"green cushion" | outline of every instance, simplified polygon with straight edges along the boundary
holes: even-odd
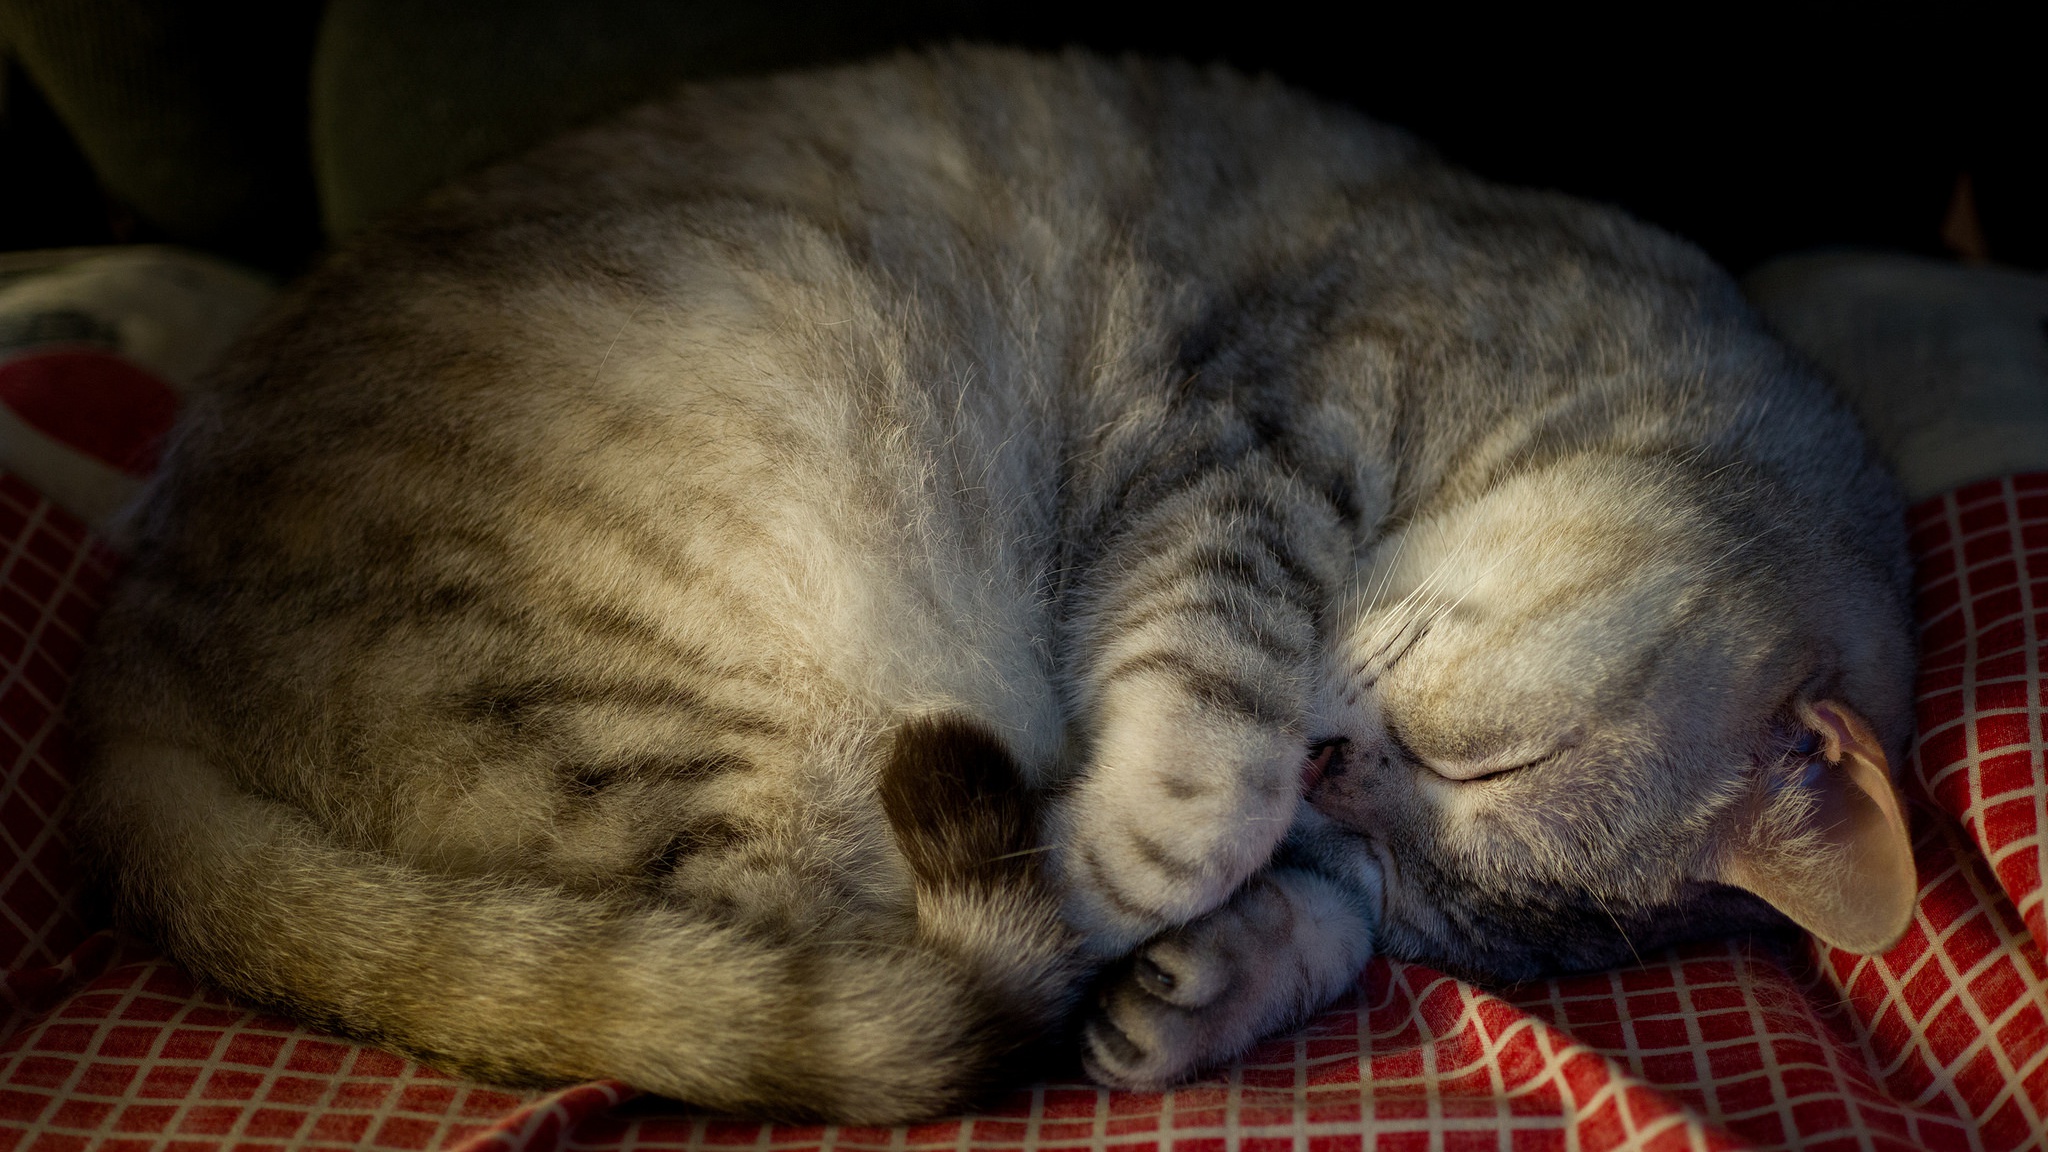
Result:
[[[314,0],[0,0],[0,40],[45,96],[73,135],[107,190],[134,211],[151,229],[169,238],[221,251],[270,268],[290,268],[319,241],[305,132],[307,72],[321,3]]]
[[[976,28],[976,4],[951,0],[908,0],[866,5],[800,0],[771,4],[708,0],[435,0],[332,0],[320,29],[312,72],[311,137],[323,219],[331,237],[339,238],[455,176],[531,146],[562,129],[661,92],[684,80],[851,58],[927,36]]]

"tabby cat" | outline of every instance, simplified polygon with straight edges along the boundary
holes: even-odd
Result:
[[[1033,1046],[1074,1044],[1108,1084],[1163,1085],[1224,1058],[1336,996],[1375,949],[1495,980],[1611,964],[1671,939],[1793,920],[1846,948],[1878,949],[1901,931],[1914,889],[1888,763],[1909,730],[1906,572],[1898,497],[1842,404],[1759,327],[1728,279],[1692,248],[1606,209],[1486,184],[1439,164],[1408,137],[1266,81],[1179,65],[954,48],[836,70],[700,85],[456,185],[330,258],[243,343],[189,414],[125,533],[130,555],[78,695],[92,751],[77,820],[124,914],[198,974],[244,998],[491,1080],[615,1077],[710,1108],[879,1122],[929,1115],[1025,1072]]]

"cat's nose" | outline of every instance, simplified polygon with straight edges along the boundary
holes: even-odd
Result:
[[[1302,768],[1302,791],[1304,795],[1314,790],[1324,779],[1334,776],[1341,776],[1346,771],[1345,750],[1348,741],[1339,738],[1320,742],[1312,746]]]
[[[1304,801],[1340,825],[1358,831],[1372,825],[1374,784],[1384,779],[1384,773],[1373,772],[1371,751],[1346,742],[1318,743],[1303,767]]]

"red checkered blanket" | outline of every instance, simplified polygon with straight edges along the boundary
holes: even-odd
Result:
[[[1126,1093],[1066,1082],[1032,1085],[978,1114],[898,1129],[773,1125],[711,1117],[607,1083],[526,1094],[470,1082],[237,1005],[197,985],[176,966],[98,928],[60,830],[71,754],[59,707],[115,560],[82,523],[18,478],[0,473],[0,948],[7,1018],[0,1047],[0,1152],[354,1146],[401,1148],[696,1148],[936,1150],[1117,1149],[1192,1152],[1611,1149],[2006,1149],[2043,1146],[2048,1126],[2048,928],[2041,881],[2048,831],[2043,635],[2048,633],[2048,473],[1978,483],[1914,507],[1922,650],[1918,736],[1907,773],[1922,889],[1912,929],[1888,955],[1869,959],[1813,945],[1795,956],[1762,942],[1713,942],[1648,957],[1633,969],[1487,992],[1419,965],[1374,962],[1344,1002],[1206,1080],[1164,1093]]]

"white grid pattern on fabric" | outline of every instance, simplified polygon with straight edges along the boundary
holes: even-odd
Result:
[[[390,1146],[694,1148],[968,1150],[1079,1148],[1211,1152],[1605,1149],[1611,1148],[1994,1149],[2024,1146],[2048,1101],[2048,1049],[2031,1003],[2045,995],[2040,954],[1971,845],[1939,824],[1923,826],[1920,922],[1902,949],[1863,967],[1829,956],[1826,999],[1815,1001],[1772,955],[1729,945],[1694,948],[1635,969],[1488,995],[1421,967],[1377,965],[1356,998],[1296,1035],[1266,1045],[1212,1081],[1164,1094],[1113,1093],[1077,1085],[1041,1085],[977,1116],[889,1130],[759,1125],[680,1113],[658,1100],[616,1104],[619,1089],[585,1085],[536,1102],[456,1080],[208,998],[166,963],[117,969],[0,1048],[0,1152],[142,1148],[176,1137],[197,1150],[352,1142]],[[1953,590],[1978,598],[2048,545],[2007,528],[1991,553],[1997,520],[2036,524],[2028,492],[2048,492],[2044,477],[1955,494],[1938,507],[1949,553],[1960,559]],[[1956,635],[1980,684],[1999,684],[2009,637]],[[63,589],[49,560],[90,546],[45,534],[43,563],[17,568],[54,603]],[[2038,616],[1983,613],[1993,634],[2013,619],[2037,653]],[[1925,597],[1932,629],[1967,619]],[[344,1053],[313,1069],[288,1066],[298,1052]],[[1964,1043],[1942,1025],[1961,1011],[1978,1030]],[[1931,1092],[1915,1078],[1931,1070],[1951,1085]],[[1902,1060],[1890,1020],[1918,1055]],[[1988,794],[1971,769],[1964,799]],[[1952,685],[1930,679],[1922,701],[1962,684]]]
[[[2041,1027],[2048,1009],[2048,975],[2027,931],[1985,867],[1946,818],[1928,814],[1920,840],[1923,906],[1906,942],[1883,957],[1866,957],[1829,949],[1824,962],[1825,984],[1856,1010],[1841,1014],[1838,1026],[1852,1034],[1866,1054],[1865,1064],[1912,1122],[1916,1147],[2016,1148],[2043,1131],[2043,1106],[2048,1100],[2048,1038]]]
[[[1923,692],[1916,760],[1927,789],[1961,817],[2008,891],[2018,893],[2017,907],[2041,947],[2048,947],[2041,874],[2048,851],[2048,790],[2039,787],[2048,758],[2048,734],[2043,733],[2044,685],[2042,645],[2048,601],[2048,477],[2029,476],[1971,485],[1945,500],[1922,520],[1923,590],[1923,676],[1938,680]]]
[[[16,1038],[22,1042],[9,1084],[43,1089],[54,1103],[26,1125],[28,1136],[98,1130],[111,1139],[169,1140],[190,1137],[224,1146],[254,1141],[288,1142],[297,1147],[360,1146],[406,1149],[438,1148],[481,1133],[523,1102],[516,1094],[463,1082],[377,1050],[309,1033],[291,1022],[251,1011],[198,988],[178,968],[160,961],[123,966],[99,978],[42,1024]]]
[[[77,903],[78,882],[61,829],[61,809],[69,790],[60,765],[68,762],[60,705],[96,606],[79,589],[96,592],[111,572],[112,558],[88,541],[83,525],[10,476],[0,475],[0,775],[0,925],[0,966],[10,971],[58,964],[88,934],[83,923],[65,912]]]

